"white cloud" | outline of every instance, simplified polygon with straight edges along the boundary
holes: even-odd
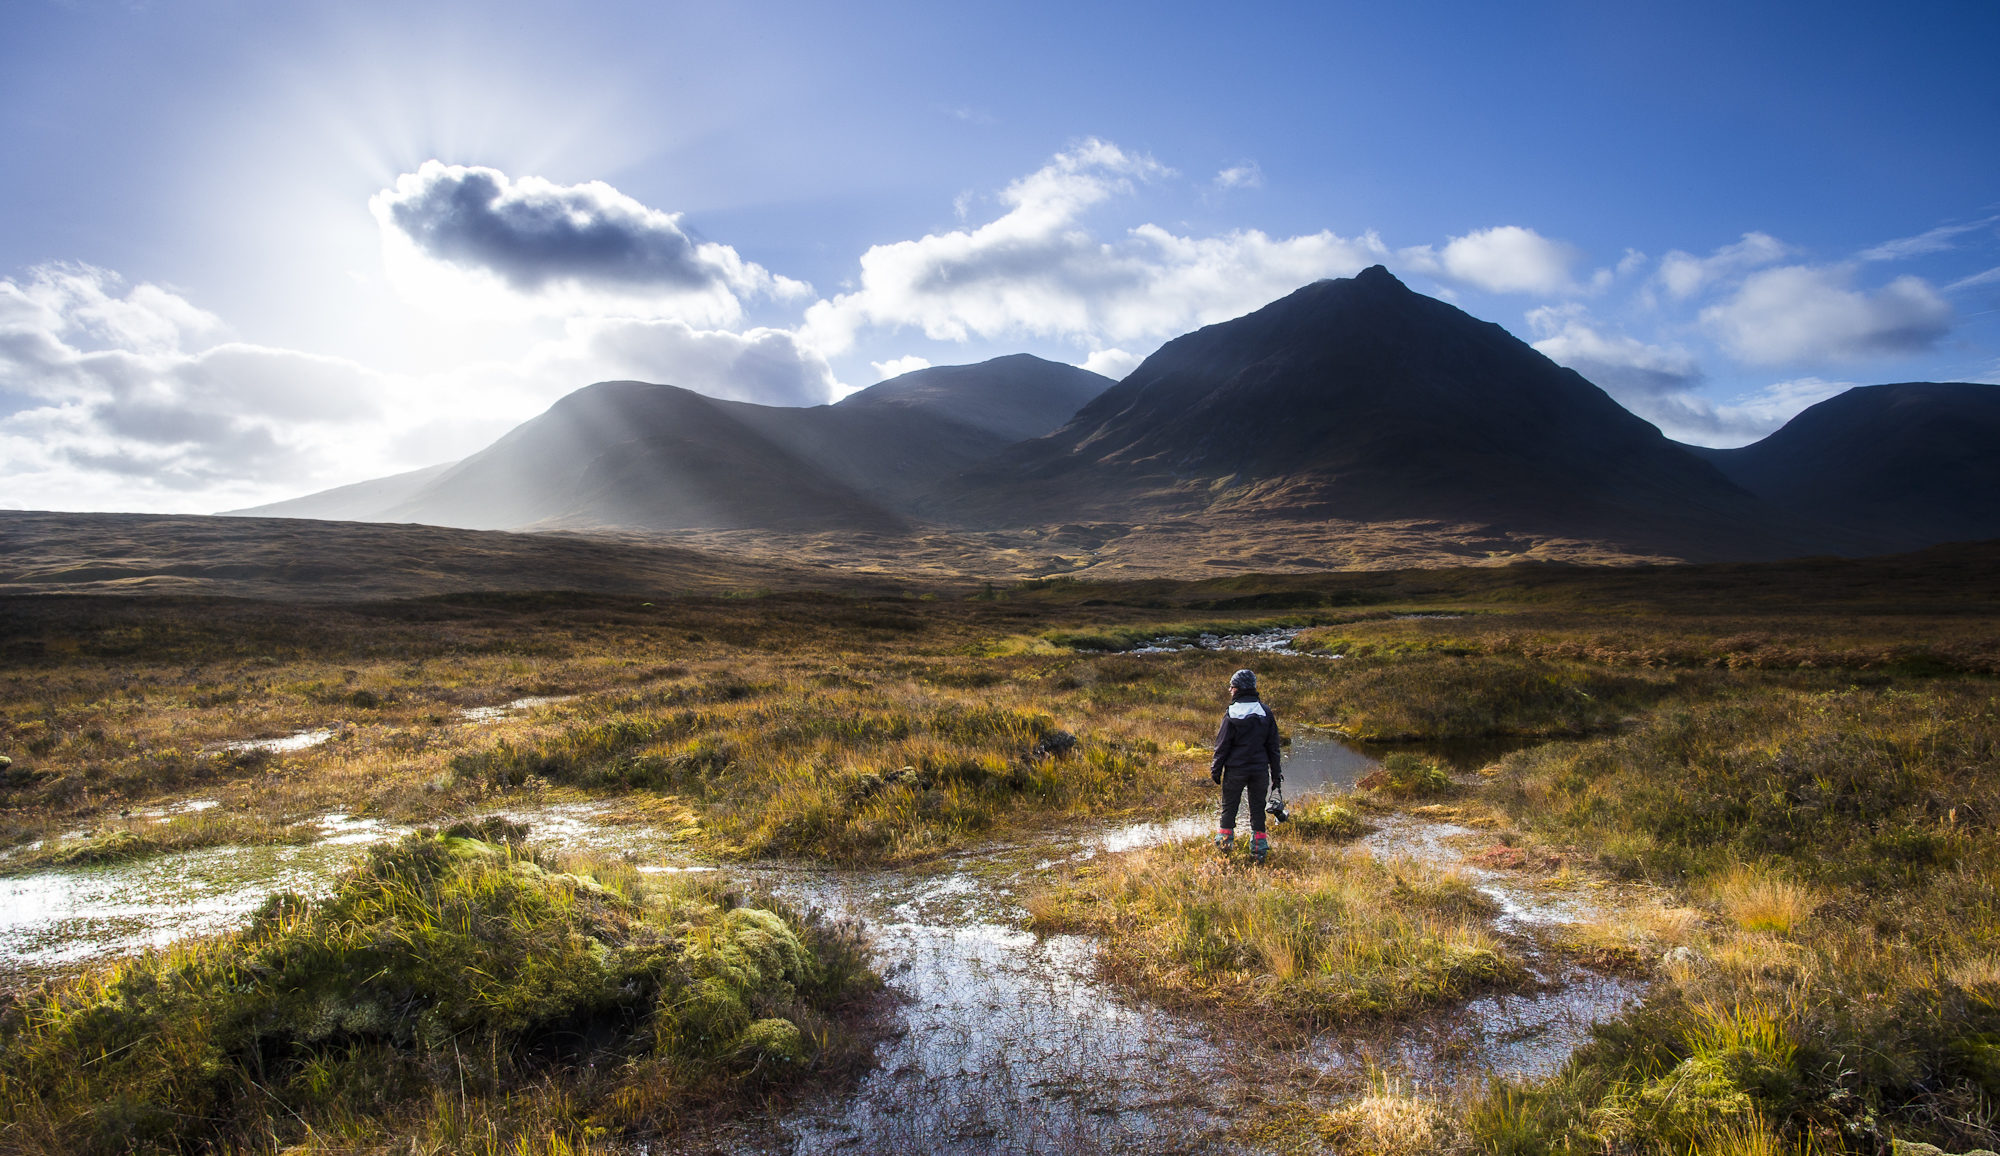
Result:
[[[1850,288],[1853,272],[1851,266],[1786,266],[1750,274],[1731,298],[1701,311],[1701,322],[1731,354],[1748,363],[1765,365],[1838,361],[1926,350],[1931,347],[1950,329],[1952,307],[1919,277],[1903,276],[1872,292]]]
[[[984,225],[871,248],[862,256],[859,288],[808,308],[804,336],[832,355],[851,349],[860,330],[914,328],[939,341],[1031,335],[1100,345],[1162,338],[1245,313],[1318,278],[1354,273],[1387,253],[1373,236],[1351,241],[1328,232],[1279,239],[1251,229],[1206,238],[1182,237],[1156,225],[1141,225],[1112,240],[1101,239],[1082,224],[1085,211],[1132,190],[1135,182],[1166,176],[1170,171],[1151,158],[1093,139],[1055,157],[1046,166],[1012,183],[1000,196],[1008,211]]]
[[[1628,335],[1605,332],[1580,305],[1571,304],[1537,309],[1528,314],[1529,325],[1540,337],[1533,347],[1598,385],[1632,412],[1656,424],[1668,437],[1699,445],[1741,445],[1767,435],[1804,408],[1850,387],[1852,383],[1827,381],[1812,377],[1780,382],[1721,405],[1697,393],[1706,378],[1697,358],[1683,348],[1648,344]]]
[[[1946,292],[1950,292],[1986,284],[2000,282],[2000,265],[1957,280],[1944,287]]]
[[[923,357],[915,355],[908,356],[882,361],[876,361],[869,363],[877,376],[877,381],[882,381],[905,374],[930,367],[932,363]]]
[[[1808,377],[1778,383],[1720,404],[1698,393],[1706,378],[1696,357],[1684,349],[1645,343],[1628,335],[1606,332],[1579,306],[1572,304],[1533,310],[1528,316],[1530,327],[1541,336],[1533,347],[1597,384],[1629,410],[1655,424],[1669,437],[1699,445],[1740,445],[1764,437],[1806,407],[1851,387],[1852,383]]]
[[[128,288],[113,274],[84,265],[38,267],[22,280],[0,280],[0,398],[9,402],[0,421],[0,445],[9,470],[9,500],[15,504],[132,509],[184,503],[190,493],[226,492],[259,475],[305,475],[330,463],[318,436],[329,427],[382,416],[383,379],[348,361],[224,340],[220,321],[170,291],[149,284]]]
[[[1898,260],[1949,250],[1955,247],[1955,238],[1963,234],[1979,230],[1994,224],[2000,217],[1989,217],[1982,220],[1964,224],[1940,226],[1915,236],[1891,240],[1863,251],[1857,257],[1863,261],[1881,261]]]
[[[569,340],[547,346],[529,359],[541,379],[570,382],[570,389],[598,380],[629,379],[675,385],[714,397],[781,406],[808,406],[827,402],[840,384],[826,361],[817,351],[802,345],[790,331],[763,327],[737,332],[698,329],[675,319],[582,318],[567,322]]]
[[[227,340],[219,321],[179,296],[151,284],[127,288],[113,273],[81,266],[49,266],[18,280],[0,279],[0,459],[8,464],[7,504],[26,508],[154,510],[220,509],[248,505],[464,456],[583,384],[630,377],[678,385],[714,395],[783,406],[825,402],[841,388],[825,359],[784,330],[713,331],[670,318],[578,318],[520,358],[422,375],[387,375],[342,359]]]
[[[677,318],[697,324],[730,325],[741,319],[743,299],[758,296],[786,299],[810,295],[810,287],[745,260],[731,246],[695,240],[681,226],[681,215],[654,210],[601,181],[565,186],[535,177],[514,178],[489,168],[448,165],[432,159],[369,200],[380,229],[390,278],[405,298],[449,316],[498,317],[616,313]]]
[[[1219,171],[1214,179],[1215,186],[1222,189],[1251,188],[1262,188],[1264,181],[1260,166],[1254,162],[1233,166]]]
[[[1631,407],[1647,398],[1685,392],[1699,386],[1704,376],[1697,359],[1685,350],[1648,344],[1626,335],[1603,333],[1580,306],[1573,305],[1535,309],[1528,314],[1529,327],[1541,337],[1532,345],[1553,360],[1580,373]]]
[[[1132,372],[1144,359],[1141,355],[1115,347],[1093,351],[1081,364],[1081,368],[1120,381]]]
[[[1440,276],[1489,292],[1555,295],[1577,292],[1571,271],[1582,255],[1574,246],[1545,237],[1529,228],[1507,225],[1477,231],[1449,240],[1440,252],[1427,245],[1399,250],[1400,265],[1411,271]]]
[[[1648,409],[1640,412],[1669,436],[1689,444],[1719,447],[1738,446],[1754,442],[1772,433],[1809,406],[1851,388],[1854,383],[1807,377],[1773,384],[1721,404],[1693,394],[1670,395],[1656,400]]]
[[[1748,232],[1735,244],[1718,248],[1709,257],[1701,258],[1680,250],[1671,251],[1662,258],[1658,273],[1659,282],[1674,299],[1685,300],[1707,287],[1782,259],[1790,253],[1790,248],[1774,237],[1761,232]]]

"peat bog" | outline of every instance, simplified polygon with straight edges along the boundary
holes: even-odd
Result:
[[[1875,1152],[1900,1139],[1961,1151],[2000,1141],[1999,895],[2000,550],[1953,546],[1893,559],[1597,570],[1550,565],[1168,581],[708,588],[699,594],[522,592],[321,603],[175,597],[41,596],[0,603],[0,935],[9,996],[0,1024],[0,1150],[416,1152],[863,1151],[887,1143],[949,1151]],[[1229,671],[1254,664],[1297,754],[1295,812],[1262,869],[1208,846],[1206,750]],[[1273,634],[1290,645],[1221,651],[1198,641]]]

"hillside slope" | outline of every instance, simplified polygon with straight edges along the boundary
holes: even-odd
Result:
[[[1535,533],[1669,544],[1692,556],[1748,556],[1769,551],[1764,509],[1754,498],[1573,371],[1560,367],[1498,326],[1412,291],[1379,265],[1351,278],[1314,283],[1254,313],[1172,340],[1054,434],[1018,446],[957,480],[927,512],[974,525],[1005,526],[1070,519],[1141,520],[1194,515],[1255,515],[1279,521],[1439,519]]]
[[[1797,517],[1829,523],[1878,540],[1886,548],[1908,548],[1944,541],[2000,537],[2000,385],[1914,382],[1857,387],[1809,407],[1762,441],[1741,448],[1696,450],[1739,485]]]

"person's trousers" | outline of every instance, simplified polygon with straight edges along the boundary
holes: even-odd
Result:
[[[1241,796],[1247,790],[1249,796],[1252,830],[1260,835],[1266,831],[1266,805],[1269,782],[1269,768],[1259,768],[1254,770],[1241,770],[1225,769],[1221,786],[1222,798],[1218,829],[1228,831],[1235,829]]]

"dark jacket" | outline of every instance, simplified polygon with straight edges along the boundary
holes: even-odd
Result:
[[[1282,781],[1279,732],[1275,717],[1254,694],[1239,693],[1232,703],[1217,732],[1211,769],[1212,776],[1218,777],[1226,770],[1260,770],[1268,767],[1273,788]]]

